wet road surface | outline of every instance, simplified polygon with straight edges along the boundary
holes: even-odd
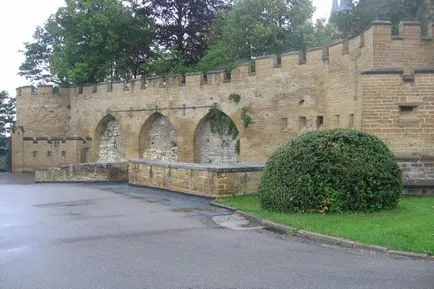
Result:
[[[376,288],[434,289],[434,262],[392,257],[379,253],[327,246],[297,238],[280,236],[263,230],[247,230],[239,231],[222,228],[211,221],[211,217],[229,215],[227,211],[209,206],[207,199],[162,191],[131,187],[125,184],[56,185],[42,184],[32,184],[31,175],[0,174],[0,289],[7,289],[76,289],[90,288],[94,289],[193,288]]]

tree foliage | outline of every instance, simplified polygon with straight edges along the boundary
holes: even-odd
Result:
[[[0,136],[5,134],[5,133],[9,132],[15,123],[16,105],[16,99],[14,98],[9,98],[8,93],[5,91],[1,91],[0,94]]]
[[[426,0],[361,0],[357,1],[353,1],[354,8],[349,11],[338,12],[331,16],[331,22],[335,24],[337,28],[345,39],[359,35],[373,20],[387,20],[392,22],[394,31],[396,34],[400,20],[401,21],[420,21],[427,17],[426,6]]]
[[[150,45],[152,38],[152,23],[145,17],[134,17],[131,11],[118,0],[66,0],[66,6],[58,9],[57,13],[51,16],[43,27],[38,27],[34,36],[34,41],[25,44],[25,60],[20,69],[20,74],[31,80],[54,80],[61,83],[86,83],[102,81],[109,79],[115,79],[135,77],[145,72],[147,61],[151,54]]]
[[[136,15],[142,15],[145,17],[152,17],[156,23],[156,33],[158,44],[168,50],[176,53],[184,61],[186,65],[191,65],[197,63],[202,57],[204,52],[207,48],[207,43],[209,36],[211,25],[217,12],[227,10],[230,6],[232,1],[228,0],[205,0],[201,1],[189,0],[130,0]]]
[[[299,32],[302,38],[305,45],[308,49],[326,46],[331,44],[331,43],[340,39],[340,35],[339,31],[334,27],[336,26],[329,24],[331,23],[326,23],[324,19],[319,19],[313,24],[309,22],[304,25],[300,27],[300,31]]]
[[[201,70],[205,71],[220,68],[230,70],[236,63],[248,61],[257,56],[310,48],[325,45],[336,39],[337,33],[333,26],[327,25],[323,20],[313,24],[309,21],[314,11],[311,0],[206,0],[202,1],[192,0],[66,0],[66,5],[50,16],[46,23],[35,31],[33,41],[25,43],[23,52],[25,59],[20,68],[19,74],[34,82],[53,82],[61,84],[82,84],[113,80],[122,80],[155,74],[163,75]]]
[[[50,73],[49,60],[52,50],[52,38],[48,32],[42,27],[38,26],[35,31],[33,35],[33,42],[28,42],[24,43],[24,50],[20,51],[24,54],[25,59],[19,68],[19,75],[25,77],[32,82],[43,81],[51,82],[55,80],[53,75]]]
[[[310,0],[239,0],[228,13],[220,14],[214,25],[210,48],[198,66],[202,69],[209,69],[228,64],[241,59],[249,60],[253,57],[266,54],[279,53],[285,51],[306,49],[306,44],[303,40],[300,29],[312,15],[314,10]]]

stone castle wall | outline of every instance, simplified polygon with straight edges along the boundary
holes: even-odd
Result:
[[[376,134],[388,144],[397,156],[418,155],[434,156],[434,103],[433,99],[434,69],[434,53],[431,26],[427,35],[421,35],[420,26],[410,22],[402,23],[399,36],[392,36],[390,22],[375,22],[359,37],[303,53],[299,52],[257,58],[254,62],[255,69],[249,64],[235,66],[230,74],[220,71],[174,76],[163,79],[158,77],[131,81],[127,83],[99,84],[81,87],[62,88],[56,94],[50,86],[18,88],[17,93],[17,116],[18,128],[13,135],[14,171],[27,170],[67,163],[95,162],[105,155],[108,161],[118,153],[124,159],[163,159],[184,162],[264,162],[276,148],[288,138],[304,131],[321,128],[352,127]],[[206,116],[214,104],[233,120],[239,132],[239,155],[236,143],[222,146],[206,124]],[[117,121],[116,133],[106,131],[108,119]],[[241,116],[244,109],[254,122],[245,127]],[[239,103],[229,100],[231,94],[241,95]],[[51,139],[66,139],[55,147]],[[32,158],[35,150],[37,157]]]

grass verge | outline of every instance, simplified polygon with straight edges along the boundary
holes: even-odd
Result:
[[[218,202],[228,205],[270,221],[293,226],[297,228],[349,239],[369,244],[373,244],[387,247],[391,249],[409,251],[429,254],[434,256],[434,197],[430,196],[419,197],[409,196],[403,196],[400,201],[397,209],[385,212],[369,213],[351,213],[327,215],[317,214],[291,214],[275,213],[261,209],[259,203],[257,195],[249,196],[232,197],[218,200]]]

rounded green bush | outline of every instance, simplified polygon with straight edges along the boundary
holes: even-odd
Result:
[[[360,131],[347,129],[334,129],[309,132],[289,140],[272,155],[263,171],[259,191],[260,205],[265,209],[278,212],[317,212],[326,213],[354,211],[359,212],[366,212],[391,209],[397,206],[402,190],[402,174],[391,151],[382,141],[375,136]]]

